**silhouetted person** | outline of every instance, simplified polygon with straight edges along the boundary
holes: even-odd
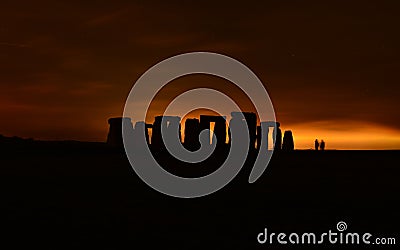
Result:
[[[324,140],[321,140],[321,144],[320,145],[321,151],[324,151],[325,149],[325,144]]]
[[[320,144],[319,143],[318,139],[316,139],[315,142],[315,150],[318,151],[319,149]]]
[[[285,131],[283,141],[282,150],[285,151],[293,151],[294,149],[294,142],[293,138],[292,131],[288,130],[289,131]]]

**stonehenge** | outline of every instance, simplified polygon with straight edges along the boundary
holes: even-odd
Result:
[[[205,143],[219,147],[227,146],[231,141],[231,128],[235,127],[240,131],[245,129],[247,124],[247,131],[243,131],[239,134],[247,133],[249,140],[249,150],[259,150],[292,151],[294,150],[294,141],[292,131],[285,131],[282,142],[282,133],[279,122],[271,121],[261,121],[257,127],[257,117],[255,113],[247,112],[231,112],[231,118],[227,132],[226,116],[200,115],[200,119],[194,118],[188,118],[185,122],[184,139],[182,142],[181,133],[181,117],[175,116],[156,116],[153,124],[149,124],[142,121],[137,121],[134,128],[131,119],[126,117],[111,118],[108,120],[109,128],[107,139],[107,144],[116,147],[123,147],[123,143],[122,132],[126,133],[129,137],[132,136],[132,140],[135,140],[135,132],[144,131],[147,144],[153,149],[165,149],[163,137],[164,132],[164,139],[174,138],[179,137],[179,142],[181,142],[185,148],[192,151],[200,149],[200,133],[204,130],[209,130]],[[215,137],[211,137],[211,124],[214,123],[213,133]],[[272,146],[268,143],[272,140]]]

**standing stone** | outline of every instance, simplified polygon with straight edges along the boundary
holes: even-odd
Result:
[[[280,124],[279,122],[275,122],[273,133],[275,135],[273,136],[274,142],[274,150],[280,151],[282,148],[282,133],[280,128]]]
[[[255,113],[249,112],[231,112],[232,120],[242,120],[243,116],[244,120],[240,122],[246,122],[247,124],[248,131],[247,132],[249,136],[249,147],[250,151],[255,149],[255,145],[257,138],[257,117]],[[247,131],[243,131],[244,134]]]
[[[217,142],[213,141],[211,143],[209,139],[208,140],[209,144],[213,143],[212,144],[218,143],[217,144],[216,146],[220,147],[225,146],[226,138],[226,117],[224,116],[216,116],[204,115],[200,115],[200,131],[202,131],[205,129],[210,129],[210,124],[211,122],[215,122],[214,130],[213,132],[216,138]]]
[[[165,149],[165,145],[163,139],[162,130],[162,126],[165,126],[166,130],[164,131],[165,133],[164,138],[168,141],[171,137],[175,137],[177,133],[180,141],[181,135],[180,124],[180,120],[181,118],[177,116],[156,116],[154,122],[152,126],[152,133],[151,144],[153,148],[158,149]]]
[[[108,121],[109,126],[109,130],[107,138],[107,144],[114,147],[123,147],[122,130],[124,126],[125,131],[127,134],[127,138],[133,138],[134,131],[133,126],[131,120],[131,118],[123,117],[119,117],[115,118],[110,118]]]
[[[199,139],[200,131],[200,123],[198,119],[194,118],[192,119],[186,119],[185,123],[184,140],[184,145],[187,149],[191,150],[195,150],[200,148],[200,143]]]
[[[293,151],[294,149],[294,141],[292,131],[288,130],[286,132],[285,130],[283,141],[282,150],[285,151]]]

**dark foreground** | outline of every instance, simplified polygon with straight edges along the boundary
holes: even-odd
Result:
[[[72,249],[76,248],[97,249],[236,249],[331,248],[372,248],[365,245],[332,245],[327,242],[322,245],[279,245],[275,238],[273,244],[260,245],[257,241],[257,235],[267,227],[269,232],[301,233],[307,232],[320,233],[330,230],[337,232],[336,225],[340,220],[346,222],[348,227],[345,232],[371,233],[375,237],[396,237],[397,247],[400,243],[399,232],[400,151],[328,151],[324,152],[300,151],[284,154],[276,154],[262,177],[254,184],[246,183],[251,167],[246,166],[235,180],[220,191],[206,197],[193,199],[183,199],[168,197],[153,190],[140,180],[131,168],[123,153],[111,149],[102,144],[90,143],[57,143],[34,142],[21,145],[1,145],[0,171],[1,245],[23,246],[35,249]],[[381,248],[395,247],[386,245]]]

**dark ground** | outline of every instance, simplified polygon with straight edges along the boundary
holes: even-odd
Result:
[[[399,245],[399,231],[400,151],[328,151],[324,152],[304,151],[276,154],[261,178],[254,184],[246,183],[250,170],[249,166],[245,167],[233,181],[220,191],[202,198],[190,199],[171,198],[151,189],[134,173],[123,153],[109,148],[102,143],[54,142],[42,142],[29,141],[21,143],[0,142],[1,223],[2,231],[0,238],[2,245],[23,246],[35,249],[71,249],[75,248],[98,249],[219,249],[223,248],[234,249],[283,249],[282,245],[258,245],[256,237],[266,226],[270,232],[300,233],[336,231],[336,223],[344,220],[348,226],[347,232],[370,233],[377,237],[395,237]],[[324,244],[325,249],[344,246]],[[302,248],[290,244],[289,248]],[[360,248],[372,248],[363,244]],[[380,246],[387,249],[391,246]]]

